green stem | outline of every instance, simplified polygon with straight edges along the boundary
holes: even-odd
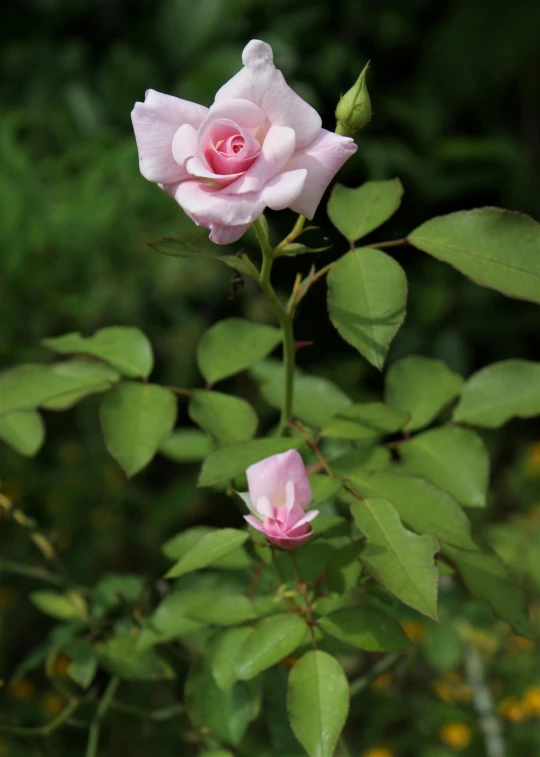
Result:
[[[295,355],[295,348],[293,326],[285,308],[279,299],[271,283],[270,279],[273,261],[273,252],[261,221],[257,219],[253,224],[261,249],[263,261],[259,277],[260,286],[273,308],[275,314],[281,326],[282,334],[284,368],[285,374],[283,404],[279,429],[279,435],[284,435],[292,418],[294,383]]]
[[[34,727],[12,726],[0,726],[0,732],[23,736],[46,736],[52,733],[68,720],[81,703],[79,699],[74,699],[66,705],[64,709],[53,719],[43,726]]]
[[[396,652],[397,653],[390,653],[381,658],[371,669],[367,674],[351,682],[350,689],[350,696],[352,697],[366,689],[372,681],[380,675],[390,670],[396,666],[398,662],[402,659],[402,655]]]
[[[89,735],[86,752],[86,757],[97,757],[99,740],[102,721],[106,713],[112,702],[117,689],[121,680],[114,675],[110,680],[108,685],[100,702],[95,715],[90,725],[89,731]]]
[[[39,580],[59,586],[63,583],[59,577],[47,570],[36,566],[24,564],[8,559],[2,558],[0,561],[0,572],[5,571],[30,578]]]
[[[278,257],[282,252],[285,247],[296,239],[302,234],[306,220],[307,220],[305,216],[301,215],[300,214],[293,228],[289,234],[276,246],[273,252],[273,257]]]
[[[143,718],[156,721],[164,721],[176,717],[185,712],[185,708],[183,704],[179,703],[159,710],[147,710],[136,705],[121,702],[113,701],[109,707],[119,712],[139,718]]]

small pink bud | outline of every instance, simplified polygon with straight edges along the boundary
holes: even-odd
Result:
[[[249,492],[241,495],[252,514],[244,517],[251,526],[264,533],[270,543],[283,549],[295,549],[308,540],[314,534],[310,523],[318,514],[317,510],[304,511],[312,501],[312,494],[307,472],[300,454],[295,449],[267,458],[249,467],[246,472],[248,482]]]

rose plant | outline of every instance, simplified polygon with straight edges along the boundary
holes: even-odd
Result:
[[[86,338],[76,332],[47,339],[44,346],[65,360],[16,366],[0,374],[0,438],[23,455],[36,455],[44,440],[43,411],[65,411],[91,394],[101,394],[100,421],[107,449],[129,478],[145,468],[158,453],[180,464],[201,463],[198,486],[214,489],[238,527],[212,528],[197,526],[180,532],[161,547],[171,569],[145,593],[137,576],[105,576],[93,590],[79,587],[75,578],[56,571],[55,545],[14,501],[1,499],[4,516],[28,531],[46,562],[31,574],[55,587],[33,592],[30,601],[60,624],[38,655],[20,665],[19,672],[44,661],[48,672],[60,655],[68,659],[67,705],[55,721],[36,730],[19,723],[4,726],[16,738],[53,732],[76,712],[88,723],[87,757],[98,755],[102,725],[122,686],[134,681],[179,680],[184,694],[173,714],[191,734],[186,754],[219,755],[285,754],[324,757],[348,754],[345,725],[350,701],[379,672],[404,663],[409,642],[400,622],[412,615],[438,620],[441,576],[485,604],[520,636],[537,639],[522,588],[485,538],[483,523],[489,492],[489,455],[479,430],[497,428],[513,417],[529,418],[540,414],[540,364],[520,359],[495,362],[466,379],[432,356],[408,355],[392,363],[384,378],[384,396],[360,403],[327,379],[301,372],[296,368],[295,314],[314,283],[327,277],[329,318],[340,336],[368,363],[382,371],[391,344],[405,318],[408,285],[404,269],[388,251],[410,245],[450,265],[482,286],[540,305],[540,226],[529,217],[496,208],[465,210],[429,220],[402,239],[362,242],[398,210],[403,190],[399,180],[369,181],[356,188],[334,185],[327,204],[329,219],[345,241],[344,254],[296,279],[288,298],[279,296],[272,283],[272,269],[279,257],[321,252],[299,241],[334,175],[356,149],[353,133],[367,124],[371,113],[365,71],[337,106],[337,134],[323,129],[319,115],[286,84],[266,43],[253,39],[243,51],[244,68],[219,90],[210,109],[151,90],[132,112],[142,175],[168,193],[195,223],[210,230],[210,242],[226,246],[246,235],[246,250],[223,252],[201,240],[162,238],[150,244],[156,251],[180,257],[198,255],[223,264],[259,286],[274,312],[278,327],[235,317],[216,323],[203,335],[196,355],[204,387],[166,387],[149,380],[154,364],[151,342],[139,329],[109,326]],[[250,402],[213,386],[242,372],[269,412],[263,425]],[[264,210],[291,209],[300,216],[284,240],[275,243]],[[186,401],[191,424],[176,428],[177,402]],[[281,345],[281,359],[269,357]],[[252,253],[256,237],[261,255]]]

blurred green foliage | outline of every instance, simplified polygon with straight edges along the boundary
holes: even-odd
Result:
[[[440,212],[491,204],[540,215],[540,4],[534,0],[449,0],[443,3],[426,0],[317,0],[154,0],[21,0],[4,8],[0,52],[0,354],[2,366],[45,357],[39,339],[71,331],[87,333],[104,324],[138,325],[149,335],[156,350],[158,379],[178,386],[202,384],[194,363],[195,344],[207,326],[226,314],[272,320],[265,304],[249,283],[239,290],[229,275],[209,262],[163,258],[145,244],[162,235],[202,237],[168,196],[141,178],[128,113],[149,87],[210,105],[216,90],[239,68],[242,46],[254,36],[273,44],[276,62],[295,89],[322,113],[324,126],[333,129],[335,103],[371,58],[370,89],[375,115],[339,179],[352,187],[367,179],[401,178],[405,188],[404,206],[387,227],[387,238],[401,237],[418,223]],[[241,516],[224,511],[222,500],[194,488],[197,470],[160,460],[129,484],[105,452],[97,423],[96,402],[92,398],[65,416],[47,413],[48,444],[34,461],[23,460],[3,446],[0,473],[4,491],[49,530],[75,581],[91,586],[105,571],[134,572],[155,579],[166,569],[157,550],[164,539],[188,523],[236,524]],[[539,309],[475,286],[452,270],[409,248],[399,252],[410,281],[408,320],[392,348],[391,359],[412,352],[433,354],[464,374],[491,361],[511,357],[537,358]],[[482,744],[469,695],[444,697],[436,690],[440,676],[455,685],[460,656],[445,668],[437,651],[438,640],[422,652],[428,660],[373,684],[355,700],[353,757],[448,757],[456,748],[440,730],[457,721],[471,729],[471,740],[460,747],[464,756],[480,755]],[[510,564],[520,552],[519,534],[528,533],[534,506],[540,501],[539,427],[515,420],[504,434],[485,434],[494,463],[493,543]],[[526,692],[540,681],[539,658],[480,616],[473,617],[491,645],[486,653],[515,756],[530,757],[539,747],[532,696],[524,707]],[[325,289],[319,284],[304,304],[298,320],[298,338],[317,342],[300,352],[300,362],[333,379],[355,399],[370,399],[381,378],[335,338],[324,315]],[[8,680],[17,665],[49,631],[25,595],[35,584],[24,578],[14,584],[5,573],[0,576],[0,677]],[[142,757],[158,747],[160,756],[197,753],[187,720],[159,724],[120,716],[107,734],[106,753]],[[0,710],[24,722],[41,722],[57,714],[62,702],[44,677],[36,674],[0,691]],[[78,754],[83,736],[73,727],[40,744],[0,741],[1,756]],[[10,525],[0,533],[1,552],[26,563],[36,560],[36,547]],[[155,710],[176,700],[170,685],[133,686],[132,702]],[[449,595],[447,619],[463,616],[459,595]],[[283,285],[290,287],[298,262],[280,264]],[[321,366],[316,346],[332,339],[332,358]],[[276,234],[288,229],[292,216],[270,217]],[[502,518],[512,518],[510,532],[499,530]],[[285,732],[281,748],[294,750]],[[322,231],[332,234],[321,212]]]

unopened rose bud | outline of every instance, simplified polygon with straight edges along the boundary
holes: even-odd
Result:
[[[366,81],[367,72],[370,65],[368,61],[353,87],[341,97],[336,109],[335,114],[337,120],[336,133],[345,136],[350,136],[364,127],[369,123],[372,114],[371,103]]]

